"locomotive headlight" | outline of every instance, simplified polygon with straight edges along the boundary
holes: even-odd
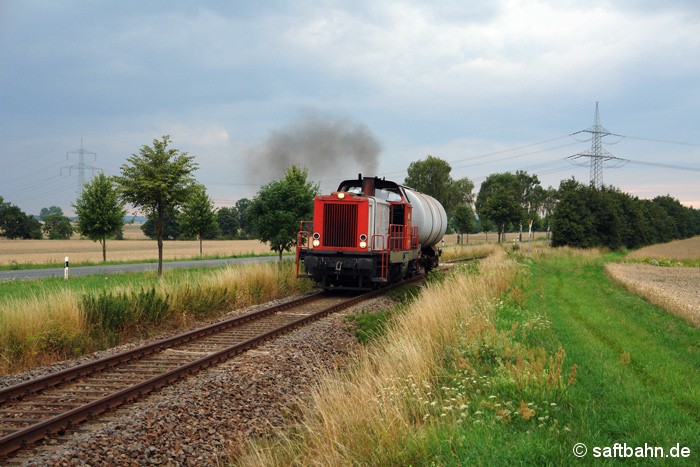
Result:
[[[318,232],[314,232],[312,237],[313,237],[312,245],[315,247],[321,246],[320,245],[320,235]]]
[[[316,239],[314,239],[312,243],[313,246],[315,247],[319,247],[320,245],[320,241]]]
[[[360,248],[366,248],[367,246],[367,235],[365,234],[361,234],[359,238],[360,238],[360,240],[359,244]]]
[[[345,193],[343,192],[339,192],[338,191],[337,196],[340,199],[344,199],[345,197]]]

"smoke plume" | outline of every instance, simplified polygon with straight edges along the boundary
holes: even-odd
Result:
[[[272,131],[266,142],[258,149],[252,150],[249,156],[250,173],[265,183],[282,177],[286,169],[293,164],[308,169],[311,181],[327,180],[332,181],[355,178],[359,172],[372,176],[376,174],[381,146],[367,126],[342,117],[330,117],[314,113],[304,115],[295,122],[284,128]]]

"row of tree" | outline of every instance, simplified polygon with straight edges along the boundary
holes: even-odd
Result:
[[[474,185],[468,178],[454,180],[451,176],[451,167],[446,161],[429,155],[426,159],[410,163],[404,184],[439,200],[447,212],[450,230],[460,233],[486,232],[496,230],[500,242],[506,231],[521,230],[532,222],[535,228],[547,228],[544,221],[550,215],[556,203],[556,189],[545,189],[541,186],[538,177],[522,171],[493,174],[485,179],[476,198],[472,193]]]
[[[0,196],[0,235],[10,239],[37,239],[68,240],[76,232],[87,236],[94,225],[100,231],[105,223],[118,226],[106,232],[107,238],[123,239],[122,223],[117,218],[124,210],[123,203],[119,203],[116,187],[108,177],[100,174],[85,186],[85,190],[73,206],[81,211],[78,220],[83,219],[82,225],[74,226],[72,220],[64,214],[60,207],[54,206],[42,208],[38,216],[29,216],[16,206],[5,202]],[[165,215],[164,239],[177,240],[188,240],[197,239],[200,231],[202,239],[249,239],[255,237],[246,211],[252,201],[246,198],[240,199],[234,206],[215,209],[213,203],[206,194],[204,187],[198,188],[184,205],[172,210]],[[153,215],[149,215],[145,223],[141,225],[141,229],[148,238],[156,239],[155,220]]]
[[[39,239],[43,238],[41,223],[32,217],[23,212],[19,207],[7,202],[0,196],[0,235],[10,239]]]
[[[563,181],[558,189],[542,187],[537,176],[523,171],[492,174],[483,181],[475,200],[471,192],[474,184],[467,178],[453,180],[450,175],[451,168],[447,162],[429,155],[427,159],[410,163],[405,184],[434,197],[443,204],[447,212],[450,228],[459,233],[486,232],[496,230],[500,242],[505,232],[518,231],[522,234],[524,228],[551,231],[553,246],[569,245],[579,247],[603,246],[613,249],[638,247],[700,234],[700,210],[683,206],[679,201],[667,195],[648,200],[640,200],[612,187],[594,188],[571,179]]]
[[[192,173],[198,168],[193,156],[170,147],[170,138],[166,134],[161,140],[155,139],[152,146],[145,145],[122,165],[118,176],[110,177],[100,173],[84,186],[84,190],[73,206],[78,217],[76,229],[81,235],[101,244],[103,257],[106,262],[107,239],[122,237],[127,204],[144,212],[148,220],[143,227],[144,232],[158,242],[158,275],[162,274],[163,241],[167,238],[199,238],[202,254],[202,240],[208,238],[257,238],[270,244],[271,249],[280,255],[294,244],[300,220],[310,219],[313,209],[313,199],[318,193],[318,186],[308,181],[307,170],[293,166],[287,169],[284,179],[265,185],[254,200],[242,199],[233,207],[216,209],[204,186],[197,183]],[[68,238],[74,233],[70,221],[58,207],[52,207],[41,211],[42,223],[0,198],[0,235],[10,238],[38,239],[43,237],[42,230],[51,238]]]
[[[153,146],[143,146],[138,154],[133,154],[121,168],[120,176],[110,177],[100,174],[87,184],[74,206],[78,217],[77,229],[80,234],[101,243],[105,261],[107,238],[121,238],[127,203],[145,213],[148,219],[142,228],[147,235],[157,240],[159,261],[158,272],[162,272],[163,239],[199,238],[202,253],[202,240],[212,238],[259,238],[280,255],[294,246],[300,220],[311,220],[313,213],[313,199],[319,192],[318,185],[309,181],[307,170],[294,166],[289,167],[282,179],[263,186],[254,200],[242,199],[233,207],[216,210],[203,185],[197,183],[192,174],[198,168],[191,155],[169,147],[170,136],[163,136],[161,140],[153,140]],[[452,179],[450,164],[438,158],[430,156],[423,160],[411,163],[404,184],[435,198],[446,208],[451,229],[459,233],[497,230],[499,242],[507,231],[521,231],[530,226],[540,230],[552,230],[552,244],[583,247],[604,246],[614,249],[625,247],[630,248],[700,234],[700,211],[685,207],[669,196],[658,197],[651,201],[640,200],[608,186],[598,190],[571,180],[563,181],[559,189],[542,187],[537,176],[522,171],[492,174],[484,180],[476,198],[472,193],[474,185],[468,178]],[[56,206],[41,211],[43,225],[0,197],[0,234],[9,238],[42,238],[42,230],[50,238],[69,237],[73,232],[70,222]]]
[[[70,219],[64,215],[60,207],[54,206],[42,209],[38,220],[33,217],[26,214],[18,207],[6,201],[0,196],[0,235],[10,239],[43,239],[45,234],[48,239],[62,239],[69,238],[73,233],[73,228]]]
[[[164,239],[171,240],[189,240],[196,239],[197,235],[192,227],[201,222],[204,226],[200,237],[205,240],[217,239],[226,240],[241,240],[254,238],[252,227],[248,210],[252,200],[244,198],[237,201],[235,205],[231,207],[214,208],[212,203],[200,193],[199,199],[193,199],[187,204],[166,213],[164,223]],[[152,239],[156,238],[155,217],[150,214],[140,228],[146,236]],[[213,223],[210,218],[213,213]]]
[[[630,249],[637,248],[647,245],[685,238],[700,234],[700,210],[685,207],[677,200],[667,195],[657,197],[652,200],[642,200],[620,191],[613,187],[594,188],[570,179],[562,182],[558,192],[558,202],[552,216],[552,246],[566,245],[585,248],[599,246],[616,250],[624,247]]]

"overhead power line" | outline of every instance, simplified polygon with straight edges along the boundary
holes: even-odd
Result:
[[[687,171],[693,171],[700,172],[700,168],[694,167],[683,166],[671,164],[655,163],[652,162],[638,161],[627,159],[620,159],[628,163],[657,167]]]
[[[588,129],[573,133],[571,136],[582,133],[590,133],[592,136],[591,140],[592,142],[590,150],[570,156],[569,159],[590,158],[590,183],[596,188],[601,188],[603,181],[603,163],[610,161],[620,161],[623,160],[614,156],[602,147],[602,138],[609,136],[615,136],[622,137],[624,136],[611,133],[600,124],[599,105],[596,101],[594,125]]]
[[[658,143],[671,144],[691,146],[700,146],[698,143],[686,142],[670,140],[664,140],[648,138],[629,136],[624,136],[624,138],[629,139],[643,141],[654,142]]]
[[[102,169],[93,166],[85,162],[85,156],[92,156],[94,161],[96,161],[96,152],[88,151],[83,148],[83,141],[81,137],[80,148],[76,150],[67,152],[66,155],[66,159],[69,160],[71,155],[78,155],[78,163],[68,166],[62,167],[61,172],[65,169],[69,170],[69,175],[71,175],[73,170],[77,170],[79,181],[79,187],[76,194],[80,195],[83,193],[85,181],[85,170],[91,170],[94,177],[95,171],[102,171]]]

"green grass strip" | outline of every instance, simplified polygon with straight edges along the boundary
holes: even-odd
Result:
[[[668,449],[678,443],[691,449],[696,466],[700,459],[700,331],[676,317],[611,283],[604,271],[602,263],[559,259],[539,262],[533,265],[532,292],[525,307],[545,311],[552,321],[552,334],[566,350],[568,358],[579,365],[578,384],[574,387],[575,401],[572,405],[572,440],[591,446],[612,446],[616,443],[626,443],[631,446],[653,445]]]
[[[472,344],[472,353],[461,351],[476,370],[468,416],[455,424],[449,422],[426,425],[407,441],[398,457],[403,462],[415,464],[456,465],[578,465],[617,464],[625,460],[635,465],[700,465],[700,330],[617,286],[604,274],[603,261],[572,257],[551,257],[535,261],[525,260],[523,278],[499,304],[496,325],[500,338]],[[518,345],[531,349],[542,349],[551,357],[561,348],[565,351],[564,371],[577,367],[576,382],[562,392],[518,390],[503,369],[514,358],[502,349],[504,345],[511,348]],[[444,380],[469,381],[464,372],[449,368]],[[514,412],[523,403],[533,410],[530,419]],[[573,453],[578,442],[586,445],[586,454],[580,457]],[[688,457],[671,457],[683,448]],[[660,451],[651,450],[663,447],[665,457],[659,459]]]

